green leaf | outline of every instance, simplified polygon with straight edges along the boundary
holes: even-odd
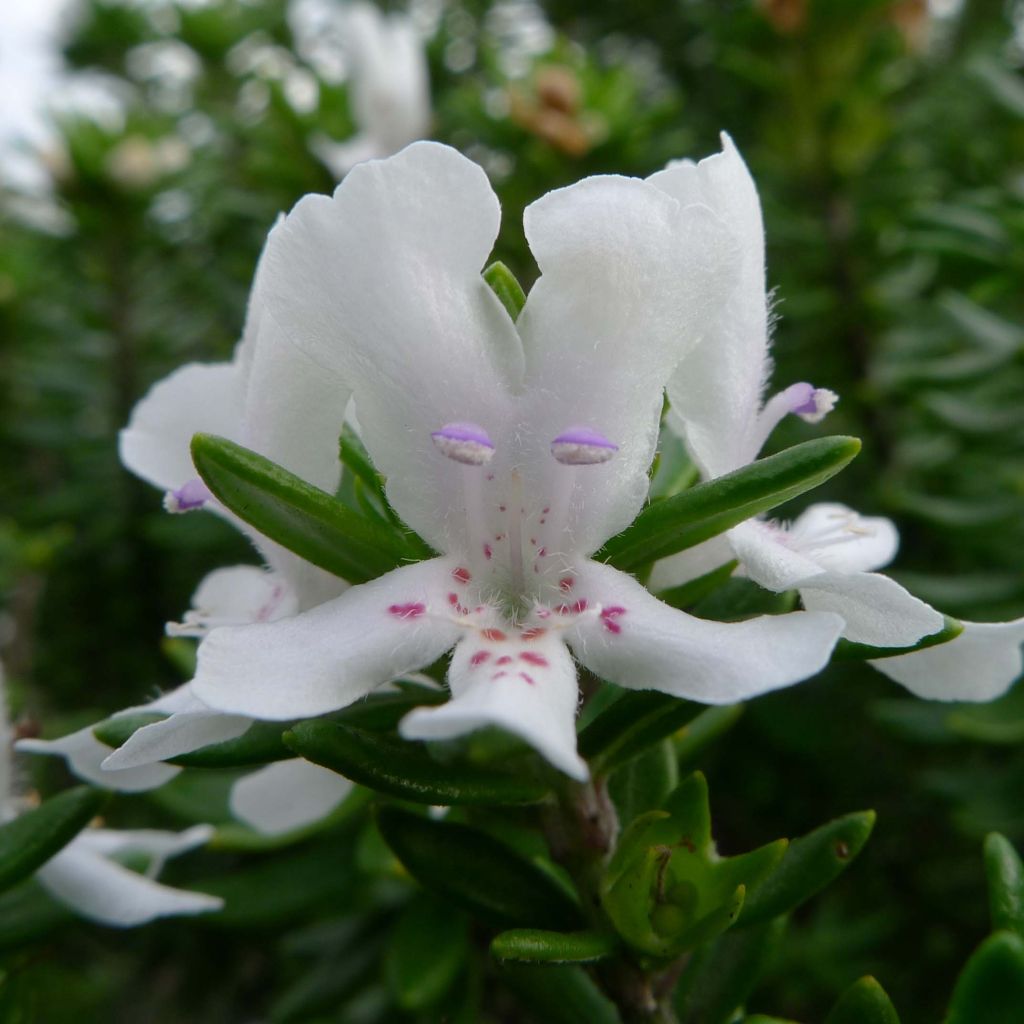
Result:
[[[618,813],[619,821],[626,826],[638,816],[657,808],[678,785],[679,779],[677,756],[671,740],[662,740],[616,770],[609,779],[609,791]]]
[[[427,889],[432,890],[475,913],[484,921],[506,927],[520,926],[570,930],[581,925],[579,908],[570,896],[550,875],[486,833],[458,823],[432,820],[394,807],[382,807],[378,812],[378,826],[388,845],[409,873]]]
[[[405,910],[395,926],[385,960],[385,974],[389,988],[399,1006],[408,1011],[422,1010],[439,1001],[455,982],[461,970],[469,948],[466,918],[432,895],[423,893],[417,896]]]
[[[685,779],[665,803],[664,807],[637,818],[624,832],[601,882],[601,903],[617,931],[632,947],[655,957],[671,957],[702,944],[729,927],[737,919],[748,888],[756,885],[776,867],[788,846],[784,839],[735,857],[720,857],[712,839],[706,779],[699,771]]]
[[[687,1024],[726,1024],[755,988],[766,967],[779,947],[786,923],[784,918],[762,923],[755,928],[729,932],[722,936],[711,946],[697,952],[682,979],[677,994],[677,1004],[681,1020]]]
[[[657,593],[658,599],[673,607],[685,610],[709,595],[728,581],[739,564],[735,559],[705,574],[680,585]]]
[[[984,848],[986,870],[988,885],[990,912],[993,930],[1005,930],[1013,932],[1024,939],[1024,864],[1011,843],[999,833],[990,833],[986,838]]]
[[[691,721],[702,709],[701,705],[654,691],[638,690],[628,692],[598,716],[579,734],[578,747],[581,756],[588,760],[595,775],[605,774],[640,754],[652,745],[671,735]]]
[[[311,913],[332,909],[336,911],[347,908],[356,888],[358,876],[353,867],[350,843],[340,841],[335,834],[319,842],[283,852],[253,864],[245,862],[232,868],[229,874],[204,878],[193,883],[194,890],[224,898],[225,906],[221,911],[206,916],[203,921],[210,925],[244,929],[276,927],[288,922],[305,920]]]
[[[544,798],[548,789],[540,782],[523,775],[510,775],[472,765],[439,762],[432,757],[422,743],[406,741],[326,720],[311,720],[300,723],[285,734],[284,741],[291,750],[308,760],[334,771],[362,785],[408,800],[431,805],[482,804],[517,804],[534,803]]]
[[[608,542],[594,558],[606,561],[623,570],[632,571],[708,539],[755,515],[769,510],[817,486],[837,473],[855,457],[861,445],[857,438],[836,436],[807,441],[730,473],[698,485],[680,494],[649,505],[626,530]]]
[[[673,737],[677,760],[682,767],[691,764],[698,754],[734,726],[744,712],[744,704],[736,704],[711,707],[705,709]]]
[[[912,646],[884,648],[853,642],[840,638],[835,647],[832,656],[832,660],[875,659],[883,659],[907,654],[949,642],[961,634],[964,629],[963,623],[949,616],[944,616],[944,625],[940,630],[923,638]]]
[[[198,473],[219,501],[251,526],[304,559],[352,583],[366,582],[406,563],[420,560],[426,555],[422,546],[410,541],[408,536],[365,518],[326,493],[256,453],[223,438],[205,434],[195,434],[190,449]]]
[[[621,1019],[615,1007],[600,991],[583,969],[575,966],[547,966],[507,965],[501,971],[499,976],[533,1014],[535,1020],[550,1024],[621,1024]]]
[[[85,786],[79,786],[61,793],[0,827],[0,891],[6,890],[25,879],[67,845],[96,815],[110,797],[108,793]]]
[[[874,977],[867,976],[858,980],[844,992],[831,1011],[826,1019],[825,1024],[900,1024],[898,1015],[892,1003],[882,987]]]
[[[776,869],[758,885],[749,892],[736,926],[754,924],[790,911],[820,891],[846,869],[863,847],[871,833],[875,819],[874,811],[855,812],[834,820],[793,841]]]
[[[988,937],[971,957],[957,981],[945,1024],[1018,1024],[1024,1004],[1024,938],[1006,931],[999,931]]]
[[[166,719],[169,715],[158,712],[137,712],[133,713],[116,715],[101,722],[94,726],[92,730],[94,737],[110,747],[117,748],[121,746],[140,728]]]
[[[613,955],[620,946],[616,936],[594,931],[562,932],[533,929],[515,929],[499,933],[491,943],[491,952],[498,960],[541,963],[593,962]]]
[[[517,320],[526,300],[526,295],[518,281],[506,265],[499,261],[495,261],[484,270],[483,277],[492,290],[502,303],[513,321]]]

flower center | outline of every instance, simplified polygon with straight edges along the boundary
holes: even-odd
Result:
[[[573,558],[569,521],[578,472],[611,460],[619,447],[594,428],[583,426],[568,427],[550,442],[551,463],[538,474],[516,467],[506,458],[495,471],[484,471],[496,454],[495,446],[485,428],[470,422],[449,423],[430,434],[439,453],[461,465],[466,547],[467,572],[475,581],[475,591],[485,604],[503,607],[509,621],[518,621],[526,612],[531,601],[546,593],[559,602],[559,580],[572,570]]]

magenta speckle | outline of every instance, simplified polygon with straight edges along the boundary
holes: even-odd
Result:
[[[610,606],[601,610],[601,618],[605,629],[614,634],[619,634],[623,631],[621,625],[616,620],[627,612],[623,606]]]
[[[519,672],[518,675],[521,678],[528,684],[532,686],[535,686],[535,681],[532,676],[524,672]]]
[[[472,579],[470,571],[463,567],[457,567],[451,572],[452,577],[458,582],[462,584],[468,583]]]
[[[534,640],[544,635],[547,631],[542,627],[529,627],[521,631],[521,636],[523,640],[528,641]]]
[[[490,560],[493,555],[493,551],[490,545],[486,541],[483,545],[483,552],[485,559]]]
[[[519,655],[520,660],[539,667],[548,667],[549,663],[546,657],[538,653],[529,651],[523,652]]]
[[[474,653],[469,661],[472,666],[478,666],[488,661],[491,656],[489,651],[482,650]]]
[[[572,590],[575,580],[571,577],[563,577],[559,582],[559,586],[560,590],[567,593]]]
[[[501,666],[511,664],[513,659],[507,655],[503,655],[497,659],[496,664]]]
[[[388,611],[393,615],[401,619],[411,619],[420,617],[425,613],[426,607],[424,603],[420,602],[411,602],[402,604],[394,604],[389,606]]]
[[[506,634],[501,630],[493,628],[488,628],[481,631],[481,636],[486,640],[492,642],[502,642],[507,639]]]

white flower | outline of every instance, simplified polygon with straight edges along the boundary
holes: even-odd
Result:
[[[730,139],[723,135],[723,151],[698,163],[679,161],[649,180],[685,203],[704,202],[727,223],[741,243],[742,261],[737,287],[702,340],[667,385],[672,408],[668,422],[680,432],[705,478],[713,478],[753,462],[774,427],[789,413],[817,423],[837,401],[834,393],[800,382],[761,402],[771,370],[769,347],[769,305],[765,285],[763,224],[754,182]],[[840,504],[816,504],[789,525],[757,519],[743,523],[723,535],[657,564],[651,578],[651,589],[660,590],[688,581],[736,558],[747,576],[771,591],[798,590],[806,609],[836,612],[844,618],[844,638],[878,647],[906,647],[943,628],[943,616],[892,580],[873,571],[891,562],[899,545],[897,531],[889,519],[863,516]],[[953,641],[930,650],[871,662],[874,666],[922,696],[953,700],[987,700],[1005,690],[1021,672],[1020,644],[1024,635],[1023,621],[1000,624],[966,624],[964,633]]]
[[[201,431],[220,434],[262,453],[318,487],[334,492],[341,473],[336,451],[348,397],[300,352],[283,341],[254,301],[250,307],[243,336],[229,364],[188,364],[156,384],[136,406],[120,440],[122,462],[136,474],[166,491],[165,504],[175,512],[204,507],[227,518],[251,539],[270,568],[243,565],[217,569],[202,580],[181,623],[168,623],[170,635],[202,637],[213,626],[273,621],[343,592],[346,582],[310,564],[255,531],[217,503],[196,474],[188,451],[192,435]],[[248,729],[253,719],[211,709],[195,697],[188,683],[152,702],[120,711],[117,716],[160,711],[170,717],[139,729],[116,752],[95,738],[90,727],[53,741],[22,740],[19,750],[64,756],[76,775],[98,786],[124,791],[140,791],[162,785],[181,770],[163,761],[202,747],[236,738]],[[255,794],[241,804],[247,822],[273,821],[285,807],[293,819],[303,805],[300,793],[283,799],[277,789],[264,788],[265,803],[257,807]],[[318,772],[317,793],[333,792],[335,805],[351,790],[351,783],[323,769],[304,764],[305,775]],[[297,761],[272,766],[283,777],[295,777]]]
[[[804,612],[737,623],[702,622],[657,601],[634,579],[588,556],[633,520],[645,500],[665,383],[719,300],[734,257],[730,234],[705,206],[682,204],[652,183],[615,177],[589,179],[540,199],[526,211],[525,232],[542,274],[515,324],[480,275],[498,230],[499,206],[482,170],[448,147],[418,142],[395,157],[355,167],[332,197],[307,196],[270,236],[257,288],[259,303],[280,334],[354,395],[362,436],[397,513],[443,556],[396,570],[297,616],[271,623],[213,629],[202,643],[193,691],[203,702],[227,712],[274,720],[320,715],[342,707],[398,675],[430,664],[453,647],[448,705],[411,712],[400,727],[407,737],[439,738],[493,723],[519,735],[567,774],[586,777],[575,746],[576,660],[604,679],[713,703],[729,703],[802,679],[824,666],[842,623],[836,615]]]
[[[209,825],[199,825],[180,833],[151,830],[118,830],[88,827],[36,871],[35,877],[51,894],[81,915],[104,924],[119,927],[139,925],[160,917],[190,915],[222,909],[223,902],[220,898],[165,886],[155,881],[166,860],[206,843],[214,830]],[[0,671],[0,822],[16,818],[26,806],[14,793],[12,783],[13,768],[9,754],[11,740]],[[117,862],[118,855],[140,855],[148,859],[146,873],[141,875]]]
[[[350,4],[344,14],[344,49],[349,71],[349,93],[350,109],[358,129],[354,138],[338,143],[322,135],[314,137],[311,147],[336,178],[342,178],[356,163],[393,154],[408,144],[429,135],[431,116],[428,72],[423,42],[410,17],[396,13],[385,15],[372,3],[356,2]]]

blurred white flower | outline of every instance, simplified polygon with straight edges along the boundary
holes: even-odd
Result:
[[[423,42],[413,21],[402,14],[384,14],[371,2],[353,2],[346,7],[342,26],[344,51],[347,65],[350,108],[358,133],[350,139],[339,142],[321,134],[311,139],[311,149],[339,180],[354,165],[365,160],[392,155],[411,142],[426,137],[430,131],[431,116],[428,72]]]
[[[190,915],[219,910],[223,905],[221,898],[165,886],[155,881],[166,860],[205,844],[213,832],[211,826],[199,825],[180,833],[152,830],[116,830],[88,827],[37,870],[35,877],[51,894],[81,915],[101,923],[117,927],[140,925],[160,917]],[[11,743],[2,673],[0,669],[0,822],[12,820],[29,807],[28,803],[15,795],[12,778]],[[145,875],[119,864],[117,857],[126,855],[142,856],[148,861]]]

